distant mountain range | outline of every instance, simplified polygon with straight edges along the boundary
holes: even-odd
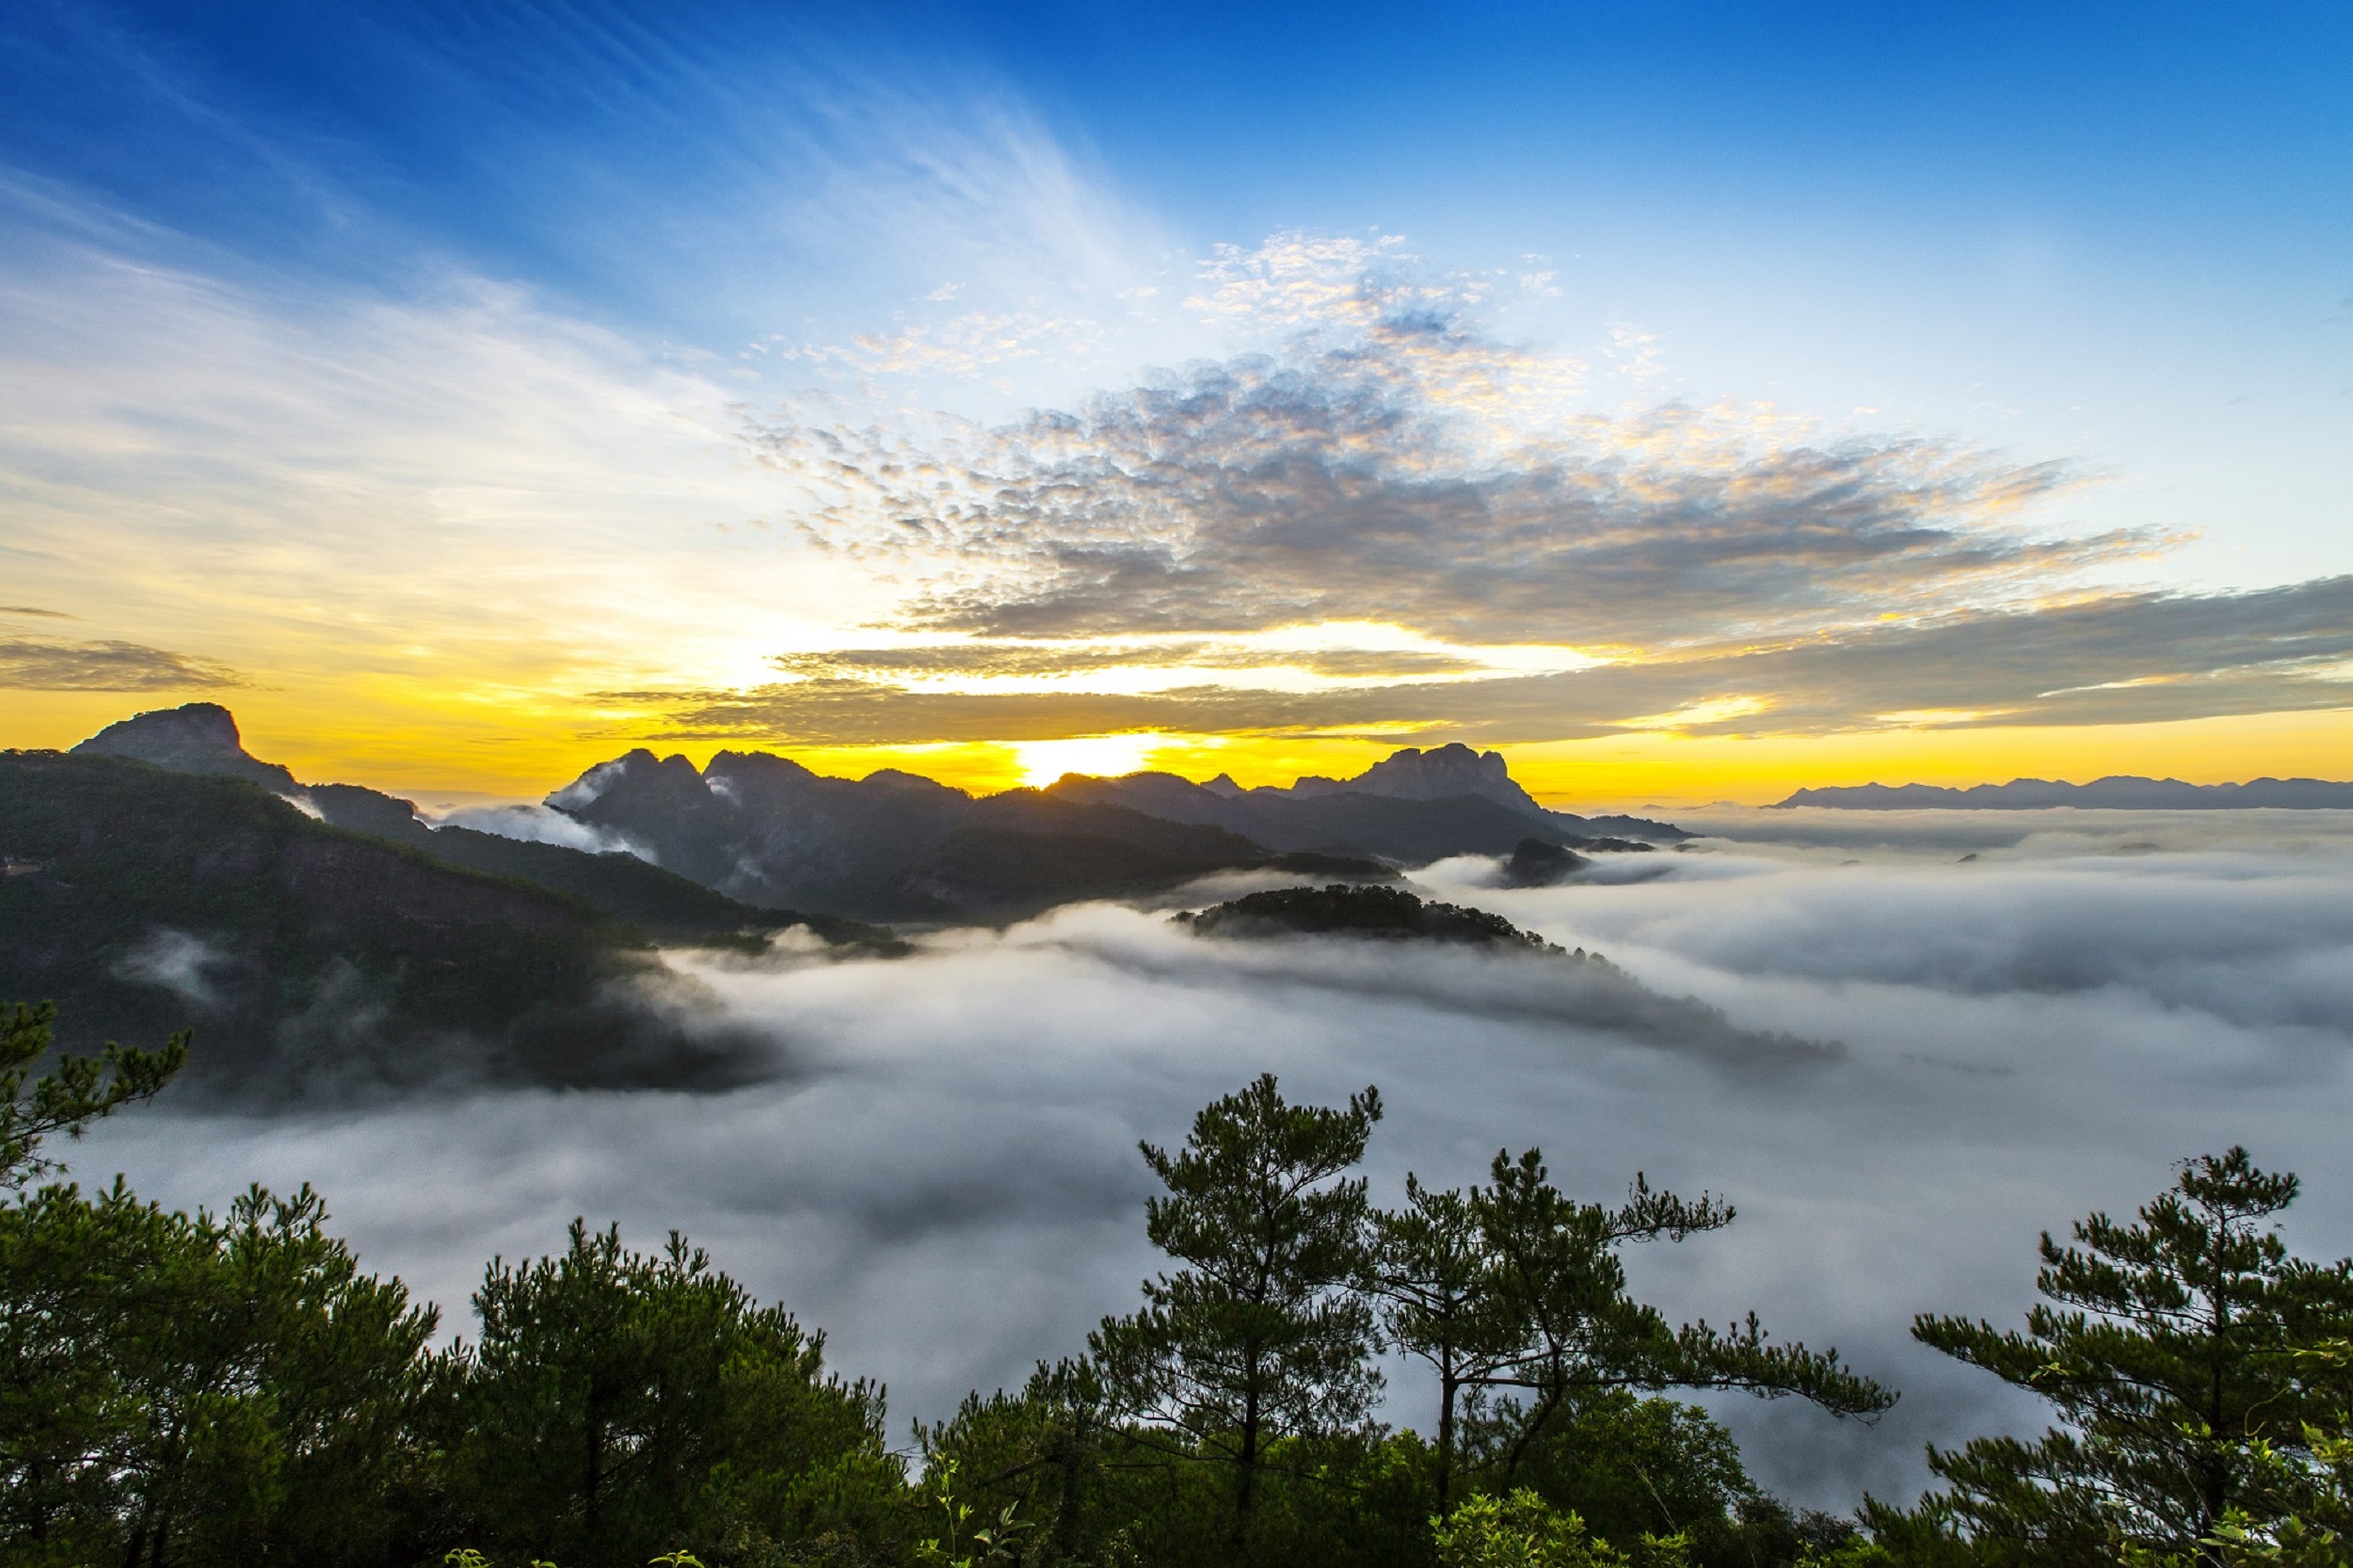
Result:
[[[2260,778],[2248,782],[2201,786],[2171,779],[2112,775],[2085,784],[2023,778],[2000,785],[1982,785],[1962,789],[1917,785],[1889,787],[1877,784],[1801,790],[1774,805],[1776,808],[1806,807],[1870,810],[1937,808],[2028,809],[2057,808],[2129,809],[2353,808],[2353,784],[2307,778]]]
[[[1685,836],[1666,823],[1546,812],[1512,781],[1501,756],[1456,746],[1401,751],[1356,778],[1255,790],[1146,774],[976,797],[904,772],[830,779],[774,754],[721,752],[705,767],[639,750],[598,766],[549,797],[537,825],[634,850],[606,853],[424,821],[413,802],[357,784],[305,784],[246,751],[232,713],[198,703],[114,724],[70,752],[0,752],[0,999],[56,1000],[69,1045],[200,1030],[196,1077],[258,1093],[487,1077],[564,1084],[715,1082],[754,1068],[763,1045],[728,1036],[668,979],[654,944],[763,946],[775,932],[799,925],[838,950],[889,955],[906,947],[877,921],[1000,922],[1077,899],[1157,895],[1216,872],[1256,872],[1325,885],[1392,881],[1399,866],[1465,853],[1510,855],[1530,881],[1574,873],[1584,852],[1638,852]]]
[[[74,758],[115,758],[147,762],[172,772],[225,776],[252,782],[306,808],[331,826],[404,845],[466,870],[529,882],[581,900],[648,936],[679,944],[727,944],[803,923],[828,942],[889,940],[890,932],[824,916],[740,903],[635,856],[520,840],[455,825],[434,826],[424,822],[413,802],[360,786],[335,783],[304,787],[284,767],[257,760],[245,751],[233,715],[216,704],[202,703],[141,714],[109,727],[72,749]]]
[[[550,807],[579,823],[644,848],[662,866],[749,904],[821,909],[859,919],[933,923],[1015,920],[1075,899],[1141,897],[1221,871],[1268,870],[1305,876],[1383,879],[1393,873],[1374,860],[1343,855],[1289,856],[1231,832],[1022,790],[980,799],[917,776],[887,770],[859,780],[825,777],[782,757],[722,751],[701,771],[681,756],[661,759],[641,749],[597,767],[549,798]]]
[[[0,766],[0,998],[58,1002],[61,1039],[79,1048],[109,1036],[152,1046],[178,1028],[198,1030],[191,1078],[248,1096],[344,1092],[481,1078],[559,1084],[694,1083],[731,1078],[743,1045],[684,1028],[623,983],[660,970],[648,941],[581,900],[525,882],[476,873],[403,845],[327,826],[248,779],[174,773],[120,756],[4,753]]]
[[[1225,777],[1201,786],[1163,773],[1101,779],[1073,775],[1042,791],[1022,789],[979,799],[915,775],[887,769],[858,780],[826,777],[771,753],[718,752],[705,768],[641,749],[589,770],[546,803],[578,823],[644,846],[664,866],[750,904],[784,904],[879,920],[943,921],[1015,918],[1078,898],[1143,896],[1219,871],[1264,870],[1315,879],[1382,880],[1396,867],[1463,854],[1507,855],[1530,837],[1566,848],[1631,851],[1686,837],[1670,824],[1627,818],[1591,819],[1546,811],[1511,782],[1501,756],[1458,746],[1401,751],[1353,781],[1308,779],[1288,789],[1242,790]]]
[[[1397,867],[1465,853],[1509,855],[1529,840],[1568,850],[1636,851],[1686,837],[1671,824],[1624,817],[1586,818],[1545,810],[1511,778],[1503,757],[1458,745],[1400,751],[1353,779],[1303,778],[1290,787],[1243,790],[1225,776],[1200,786],[1163,773],[1104,779],[1070,775],[1052,787],[978,798],[916,775],[887,769],[859,779],[826,777],[773,753],[720,751],[705,768],[640,749],[594,767],[547,798],[546,806],[588,833],[639,852],[600,854],[424,822],[412,802],[358,785],[299,785],[286,769],[250,757],[227,709],[203,703],[142,714],[112,726],[73,750],[248,779],[309,808],[331,824],[401,843],[471,869],[520,878],[578,896],[659,939],[696,942],[801,920],[831,941],[861,939],[856,921],[951,922],[1016,920],[1076,899],[1147,896],[1217,872],[1264,871],[1322,880],[1385,881]]]
[[[1562,848],[1637,852],[1688,837],[1671,824],[1620,816],[1590,818],[1545,810],[1510,780],[1499,753],[1480,756],[1458,744],[1428,752],[1401,751],[1353,780],[1302,779],[1295,786],[1241,790],[1225,776],[1198,786],[1172,775],[1144,773],[1112,778],[1068,776],[1043,792],[1060,800],[1124,808],[1168,820],[1216,826],[1278,849],[1318,849],[1418,864],[1459,854],[1508,855],[1531,835]],[[1467,777],[1466,760],[1477,763],[1488,778]]]

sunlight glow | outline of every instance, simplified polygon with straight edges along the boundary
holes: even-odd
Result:
[[[1774,705],[1769,699],[1753,696],[1728,696],[1709,698],[1684,705],[1671,711],[1617,721],[1617,728],[1631,730],[1675,730],[1735,720],[1769,712]]]
[[[1146,758],[1162,744],[1163,738],[1156,733],[1128,733],[1016,744],[1013,748],[1022,769],[1022,783],[1040,788],[1053,783],[1066,774],[1073,773],[1112,777],[1143,770]]]

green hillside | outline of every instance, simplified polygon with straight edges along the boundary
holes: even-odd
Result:
[[[700,1045],[628,998],[623,982],[658,963],[642,936],[578,898],[523,882],[459,869],[419,851],[328,826],[258,786],[236,778],[175,773],[119,757],[0,752],[0,997],[58,1001],[79,1044],[103,1035],[151,1038],[184,1026],[197,1030],[196,1078],[300,1091],[340,1079],[414,1083],[472,1075],[562,1083],[687,1081],[722,1068],[722,1048]]]

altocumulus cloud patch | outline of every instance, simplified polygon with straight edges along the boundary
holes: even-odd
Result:
[[[1211,258],[1188,306],[1211,320],[1244,319],[1268,344],[1003,423],[849,419],[817,405],[746,418],[745,440],[793,498],[799,534],[818,551],[909,582],[896,625],[1002,642],[891,658],[860,648],[779,658],[788,680],[743,691],[672,695],[679,734],[775,735],[834,744],[1150,728],[1187,731],[1426,725],[1489,744],[1660,727],[1723,732],[1817,732],[1897,724],[2095,724],[2343,705],[2348,583],[2324,579],[2255,593],[2160,595],[2118,584],[2171,540],[2151,530],[2088,535],[2066,526],[2065,500],[2085,477],[2067,467],[1906,435],[1831,432],[1758,408],[1632,403],[1603,410],[1578,360],[1504,343],[1484,325],[1478,280],[1416,271],[1379,248],[1289,236]],[[1367,659],[1368,684],[1302,692],[1213,656],[1218,634],[1369,621],[1459,644],[1600,651],[1602,664],[1536,675],[1465,662],[1441,671]],[[1103,678],[1137,658],[1094,640],[1140,634],[1211,640],[1156,650],[1201,678],[1142,694]],[[914,679],[947,672],[1069,676],[1062,691],[924,691]]]

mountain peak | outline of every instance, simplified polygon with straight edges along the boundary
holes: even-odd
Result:
[[[281,794],[297,794],[301,789],[285,766],[262,761],[243,750],[240,731],[231,711],[212,702],[196,702],[174,709],[149,711],[108,726],[71,749],[73,754],[129,758],[177,772],[228,776],[248,779]]]
[[[1356,792],[1405,799],[1431,800],[1474,794],[1519,810],[1542,813],[1543,808],[1510,776],[1506,760],[1499,751],[1479,752],[1458,742],[1433,748],[1403,747],[1351,780],[1317,781],[1320,788],[1310,792]]]

